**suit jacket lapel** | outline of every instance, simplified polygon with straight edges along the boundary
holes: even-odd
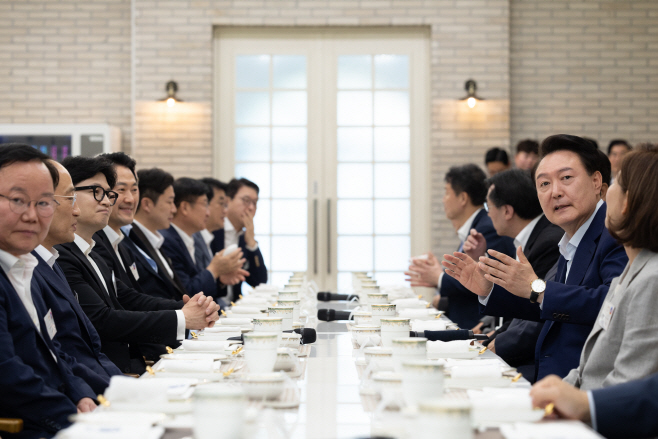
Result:
[[[595,216],[593,220],[578,246],[572,262],[568,277],[565,284],[572,285],[579,285],[584,277],[594,255],[596,248],[604,223],[606,212],[606,205],[603,204]]]
[[[530,253],[541,233],[550,223],[543,213],[541,217],[531,232],[525,247],[524,252],[526,256]]]
[[[82,252],[75,243],[69,243],[67,244],[63,244],[63,246],[67,246],[72,252],[75,257],[82,263],[85,268],[91,275],[94,281],[95,285],[95,290],[111,308],[115,308],[115,307],[107,293],[105,292],[105,288],[94,268]]]

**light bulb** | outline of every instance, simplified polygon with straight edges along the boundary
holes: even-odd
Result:
[[[477,100],[473,97],[469,97],[467,100],[467,104],[470,108],[474,108],[475,104],[476,106]]]
[[[166,101],[168,107],[173,107],[175,104],[175,99],[173,98],[168,98]]]

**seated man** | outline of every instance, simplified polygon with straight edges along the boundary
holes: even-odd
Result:
[[[621,163],[624,156],[633,149],[631,145],[626,141],[621,139],[613,139],[609,144],[607,150],[607,154],[611,164],[611,170],[612,176],[616,176],[621,166]]]
[[[162,248],[163,253],[173,262],[172,267],[188,291],[200,291],[217,298],[218,292],[217,278],[225,284],[234,284],[244,279],[249,274],[241,268],[245,261],[240,250],[224,258],[223,251],[216,254],[205,268],[201,268],[196,265],[194,234],[205,229],[206,221],[209,215],[207,194],[208,188],[203,182],[189,178],[180,178],[174,182],[176,212],[169,228],[159,231],[165,239]]]
[[[484,173],[476,164],[468,164],[463,166],[450,168],[445,177],[445,194],[443,198],[444,209],[461,242],[457,251],[461,251],[471,229],[475,230],[483,235],[489,247],[508,255],[514,255],[514,246],[512,238],[500,236],[496,233],[491,221],[483,207],[487,192]],[[438,293],[433,302],[434,307],[439,308],[439,299],[442,303],[441,308],[446,311],[447,316],[461,328],[469,329],[478,324],[480,317],[479,306],[476,297],[452,277],[443,275],[442,267],[431,253],[426,261],[416,260],[406,273],[413,286],[437,287]]]
[[[228,221],[224,221],[224,228],[214,231],[215,238],[211,243],[212,252],[218,252],[231,245],[236,245],[243,251],[246,262],[243,268],[250,273],[245,282],[254,287],[262,283],[267,283],[268,277],[267,269],[255,237],[254,223],[253,221],[257,208],[259,189],[257,185],[248,179],[231,179],[226,189],[226,195],[228,199],[228,205],[226,213]],[[228,303],[236,299],[241,293],[241,282],[227,287],[227,293],[224,300]]]
[[[510,169],[509,157],[506,151],[497,147],[495,147],[488,150],[485,155],[485,164],[488,173],[490,177],[500,172]]]
[[[73,375],[67,363],[58,359],[58,350],[52,340],[56,330],[51,317],[40,313],[45,306],[38,295],[31,292],[31,279],[38,260],[30,253],[45,239],[55,208],[54,187],[58,182],[58,174],[47,156],[28,145],[0,145],[0,343],[2,347],[0,354],[0,415],[24,420],[24,437],[50,437],[70,424],[68,417],[80,411],[92,411],[95,407],[93,391],[83,380]]]
[[[136,343],[168,344],[184,338],[186,329],[200,329],[213,324],[218,317],[217,313],[218,307],[212,302],[212,298],[198,294],[192,300],[185,299],[181,302],[155,298],[138,292],[122,282],[99,256],[92,251],[94,246],[93,235],[107,225],[111,207],[117,199],[117,193],[110,190],[115,184],[116,176],[111,162],[102,158],[70,157],[61,162],[70,174],[75,188],[81,213],[78,219],[77,230],[73,242],[55,246],[60,254],[58,262],[65,274],[70,287],[78,296],[80,304],[101,337],[102,350],[123,372],[142,373],[145,368],[142,354],[137,348]]]
[[[58,252],[54,249],[54,245],[72,241],[80,211],[76,203],[76,194],[69,174],[61,164],[52,162],[59,172],[59,182],[55,189],[55,198],[58,203],[46,239],[31,253],[38,259],[38,266],[34,269],[34,281],[47,308],[51,311],[57,331],[53,340],[59,344],[63,352],[75,359],[71,366],[74,374],[84,379],[92,388],[96,394],[102,394],[109,383],[111,376],[122,373],[101,350],[101,343],[97,332],[79,304],[74,294],[71,290],[61,269],[56,263]]]
[[[604,225],[606,207],[601,198],[603,173],[601,167],[611,165],[602,163],[597,147],[591,142],[576,136],[556,135],[544,139],[541,148],[540,160],[535,177],[539,200],[546,218],[563,229],[565,233],[559,244],[560,254],[556,281],[545,281],[537,275],[521,249],[517,250],[518,261],[493,250],[487,252],[497,260],[482,256],[478,264],[461,252],[444,256],[443,265],[449,275],[480,297],[484,313],[544,322],[535,351],[536,378],[540,379],[550,374],[556,374],[563,377],[578,364],[582,348],[596,318],[613,278],[619,276],[628,260],[623,248],[616,243]]]
[[[528,171],[532,170],[538,161],[539,148],[539,144],[536,140],[527,139],[522,141],[521,141],[516,145],[515,164],[518,169]]]
[[[658,399],[656,395],[658,391],[658,373],[642,379],[586,392],[576,389],[556,376],[548,376],[533,386],[531,393],[534,406],[543,408],[553,402],[558,418],[575,419],[590,423],[594,429],[607,438],[653,438],[658,436]]]
[[[538,276],[544,278],[551,267],[557,262],[559,255],[558,243],[563,235],[562,229],[550,223],[542,211],[535,186],[527,172],[519,169],[514,169],[499,173],[485,181],[489,186],[487,197],[488,214],[498,235],[514,238],[514,244],[526,254],[529,262]],[[529,380],[534,379],[534,352],[537,339],[541,330],[541,323],[518,319],[513,319],[506,331],[499,331],[487,346],[510,365],[516,367]],[[486,254],[487,242],[482,234],[472,230],[464,246],[464,252],[474,260]]]

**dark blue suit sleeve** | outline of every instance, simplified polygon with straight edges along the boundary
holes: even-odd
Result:
[[[188,270],[183,269],[189,266],[188,262],[182,252],[188,250],[185,248],[180,248],[173,243],[171,239],[166,238],[160,250],[172,261],[171,268],[176,271],[177,276],[191,297],[199,292],[203,292],[207,295],[214,295],[217,288],[217,284],[211,273],[206,269],[197,272],[195,265]]]
[[[543,327],[543,323],[517,319],[514,319],[506,330],[497,335],[495,339],[495,353],[505,360],[510,365],[515,366],[533,360],[537,340]]]
[[[597,429],[601,434],[608,438],[645,437],[658,437],[658,397],[658,373],[643,379],[592,391]]]
[[[246,258],[247,271],[249,271],[250,275],[246,277],[246,282],[253,287],[254,287],[262,283],[267,283],[268,277],[267,269],[263,259],[263,257],[259,247],[252,251],[247,249],[245,240],[243,234],[239,239],[239,247],[241,247],[245,260]]]

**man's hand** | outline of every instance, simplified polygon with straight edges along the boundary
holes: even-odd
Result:
[[[592,421],[589,409],[589,402],[587,393],[576,388],[565,382],[556,375],[550,375],[536,383],[532,388],[530,392],[533,406],[543,408],[550,403],[555,404],[555,413],[561,418],[580,420],[586,422]]]
[[[474,261],[478,261],[480,257],[486,255],[487,244],[486,240],[482,234],[478,232],[474,229],[471,229],[469,234],[463,246],[463,252],[473,259]]]
[[[207,268],[207,270],[211,272],[215,279],[223,275],[232,274],[240,270],[246,261],[243,257],[243,252],[239,249],[227,256],[224,256],[224,250],[221,251],[214,255],[213,258]]]
[[[182,309],[185,316],[186,329],[193,329],[197,330],[207,327],[205,326],[212,327],[218,318],[219,305],[216,304],[211,296],[205,296],[200,292],[186,302]]]
[[[97,406],[91,398],[85,397],[84,397],[77,403],[77,407],[78,413],[91,412],[95,410]]]
[[[433,298],[431,304],[431,306],[437,309],[438,309],[439,304],[441,297],[441,295],[440,294],[436,294]]]
[[[245,281],[245,278],[250,275],[248,271],[240,269],[234,273],[227,274],[219,276],[220,281],[225,285],[234,285],[240,282]]]
[[[242,214],[241,218],[243,222],[245,229],[245,234],[244,234],[246,246],[252,248],[256,246],[255,234],[254,227],[253,219],[255,214],[255,211],[253,214],[247,211]]]
[[[426,287],[437,288],[439,277],[442,271],[441,267],[436,258],[430,251],[427,259],[413,259],[412,264],[404,274],[407,276],[407,281],[411,282],[411,287]]]
[[[529,299],[531,292],[531,282],[538,278],[523,252],[520,245],[517,250],[518,261],[500,252],[493,250],[487,251],[490,255],[498,259],[498,261],[487,257],[481,257],[477,267],[485,274],[484,277],[487,281],[492,282],[504,288],[511,293],[520,297]],[[545,295],[541,294],[538,300],[541,303]]]
[[[471,331],[474,333],[472,334],[482,334],[482,330],[481,329],[484,323],[483,322],[479,322],[475,327],[473,327]]]
[[[494,353],[495,353],[495,340],[494,338],[487,346],[487,348]]]
[[[445,273],[456,279],[467,289],[480,296],[488,296],[494,284],[485,278],[483,272],[478,268],[478,264],[466,254],[454,251],[453,255],[444,254],[444,260],[441,265],[446,268]]]

